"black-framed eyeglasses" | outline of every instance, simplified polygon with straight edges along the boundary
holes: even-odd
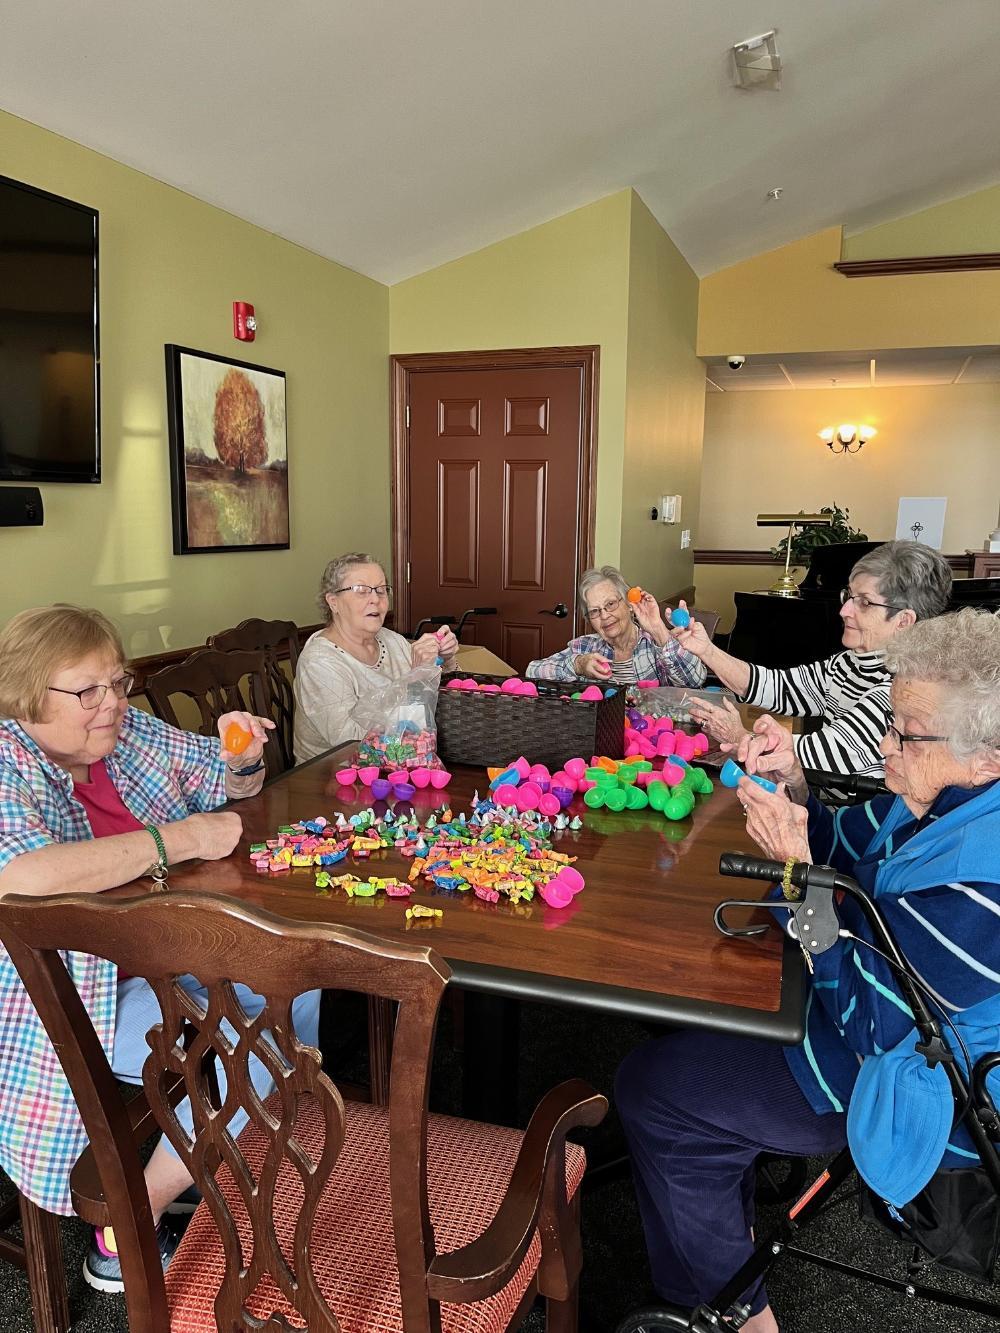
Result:
[[[386,583],[381,585],[353,584],[334,590],[334,594],[349,592],[359,596],[366,597],[373,593],[380,597],[389,597],[392,592],[392,585]]]
[[[47,687],[49,691],[62,693],[76,697],[83,708],[89,710],[95,709],[102,704],[108,690],[112,690],[116,698],[121,699],[126,698],[135,680],[135,675],[131,673],[126,673],[109,684],[97,684],[89,686],[82,690],[74,691],[57,687]]]
[[[586,616],[592,621],[600,619],[603,615],[609,615],[615,611],[622,603],[624,599],[621,595],[605,603],[601,607],[589,608],[586,609]]]
[[[840,590],[839,595],[840,605],[844,606],[848,601],[853,600],[857,609],[863,611],[869,608],[874,607],[899,611],[906,608],[897,605],[874,601],[869,598],[864,594],[854,594],[848,586]]]
[[[908,743],[923,743],[948,741],[948,737],[939,735],[909,734],[901,732],[891,719],[887,726],[886,733],[898,750],[902,752],[904,745]]]

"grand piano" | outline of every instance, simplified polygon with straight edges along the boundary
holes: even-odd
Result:
[[[800,586],[800,597],[792,598],[770,595],[765,592],[735,592],[736,616],[727,651],[740,659],[769,667],[793,666],[826,658],[841,648],[840,590],[848,584],[852,567],[862,557],[882,542],[861,542],[819,546],[814,550],[808,571]],[[965,579],[955,579],[950,610],[969,605],[1000,610],[1000,579]]]

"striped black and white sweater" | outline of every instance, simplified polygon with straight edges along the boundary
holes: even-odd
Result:
[[[845,651],[823,661],[790,668],[773,669],[750,665],[750,682],[744,701],[773,713],[788,716],[824,718],[824,726],[809,734],[794,737],[797,756],[802,767],[840,774],[882,776],[885,762],[878,750],[890,716],[889,687],[891,678],[885,667],[882,654]]]

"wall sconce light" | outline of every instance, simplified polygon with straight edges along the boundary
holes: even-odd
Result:
[[[848,422],[836,427],[828,427],[818,432],[819,436],[833,453],[857,453],[865,443],[878,433],[875,427],[867,425],[855,425]]]

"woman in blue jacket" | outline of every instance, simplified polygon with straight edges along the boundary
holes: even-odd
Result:
[[[767,774],[783,783],[773,795],[744,778],[738,793],[747,813],[747,831],[769,858],[830,864],[854,876],[878,902],[903,952],[950,1017],[997,999],[1000,983],[1000,618],[987,612],[968,609],[919,623],[888,646],[892,712],[882,747],[889,796],[832,813],[810,797],[786,731],[763,717],[739,753],[748,770]],[[867,924],[849,899],[837,904],[843,930],[839,944],[815,958],[808,986],[805,1040],[788,1048],[736,1035],[677,1032],[635,1050],[617,1071],[616,1100],[629,1141],[654,1284],[667,1301],[690,1308],[711,1299],[752,1253],[754,1162],[761,1150],[803,1155],[832,1152],[845,1144],[847,1110],[863,1062],[904,1047],[914,1021],[888,965],[874,950]],[[778,1325],[762,1286],[751,1294],[747,1333],[776,1333]],[[975,1159],[967,1138],[953,1133],[937,1166],[966,1166]]]

